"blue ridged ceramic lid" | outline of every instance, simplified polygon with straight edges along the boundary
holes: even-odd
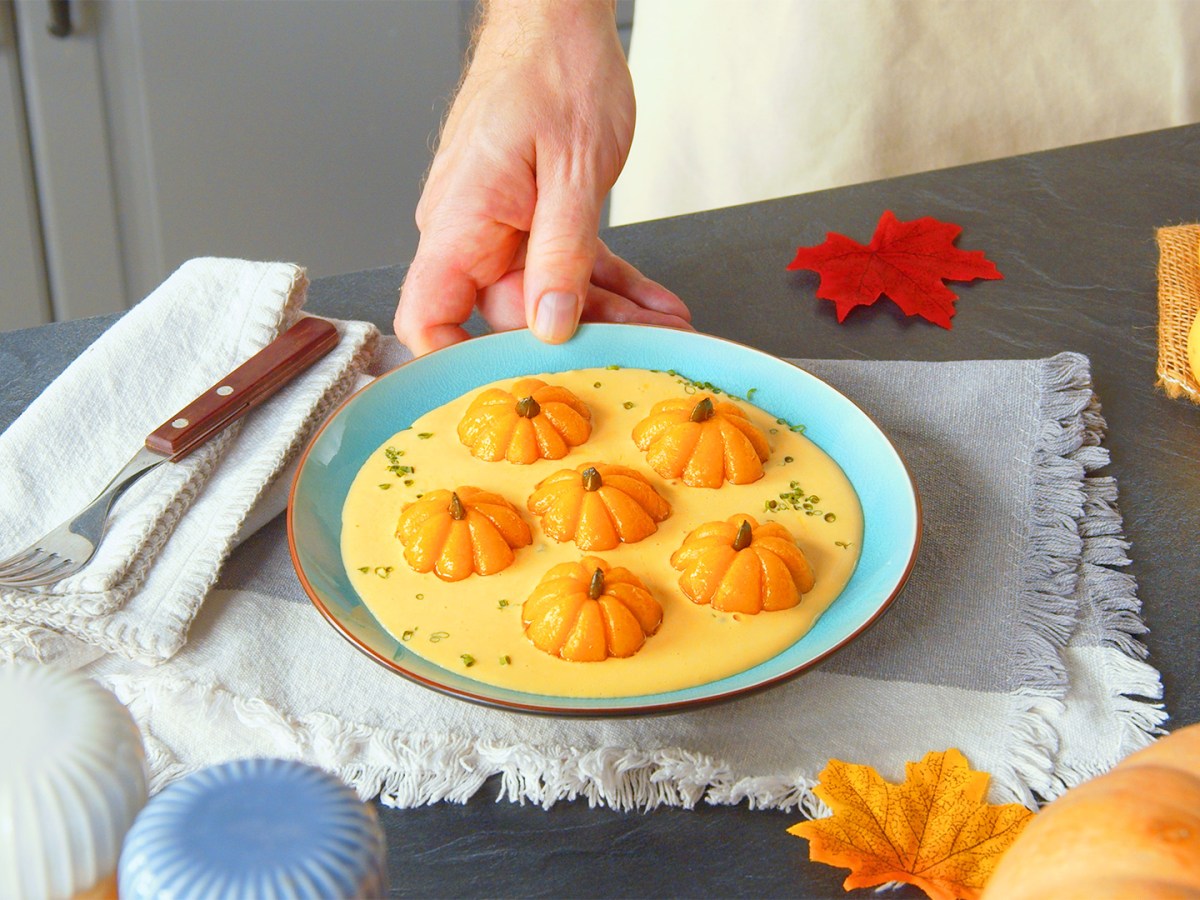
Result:
[[[151,799],[130,830],[120,857],[119,892],[123,900],[169,896],[181,900],[204,898],[261,898],[265,900],[298,900],[380,896],[386,893],[385,841],[374,810],[358,800],[353,791],[335,776],[300,762],[271,759],[249,759],[214,766],[181,779]]]

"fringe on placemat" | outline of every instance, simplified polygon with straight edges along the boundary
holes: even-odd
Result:
[[[1158,345],[1157,384],[1171,399],[1184,398],[1200,404],[1200,386],[1192,373],[1187,352],[1187,341],[1192,324],[1200,310],[1200,223],[1158,228],[1156,235],[1160,256],[1157,270],[1158,282]]]
[[[1056,764],[1055,755],[1058,749],[1058,735],[1051,721],[1063,711],[1062,701],[1049,697],[1029,695],[1015,697],[1016,706],[1006,725],[1011,741],[1006,758],[994,762],[988,773],[991,777],[988,796],[990,803],[1018,803],[1035,810],[1055,779]]]
[[[1082,484],[1084,503],[1080,526],[1082,554],[1077,591],[1082,609],[1080,626],[1063,651],[1068,658],[1090,652],[1103,698],[1110,706],[1118,729],[1108,755],[1085,763],[1061,755],[1056,761],[1050,786],[1041,793],[1050,800],[1072,787],[1105,772],[1129,754],[1149,745],[1163,730],[1168,716],[1161,702],[1163,691],[1160,673],[1146,661],[1147,649],[1138,637],[1149,630],[1142,619],[1135,578],[1123,569],[1130,564],[1128,540],[1124,537],[1123,522],[1117,504],[1117,485],[1114,477],[1098,474],[1109,461],[1108,451],[1099,445],[1106,426],[1097,399],[1084,411],[1085,441],[1075,456],[1084,464],[1085,474]]]
[[[1078,602],[1073,599],[1083,547],[1078,527],[1084,513],[1084,465],[1077,455],[1088,447],[1084,413],[1094,401],[1087,358],[1077,353],[1062,353],[1039,363],[1043,398],[1036,425],[1039,429],[1032,460],[1034,474],[1029,505],[1028,539],[1030,546],[1020,604],[1023,615],[1014,661],[1014,683],[1024,686],[1025,692],[1035,697],[1062,697],[1067,687],[1067,673],[1060,656],[1077,622]]]
[[[644,750],[611,747],[585,751],[564,746],[517,745],[482,742],[462,735],[408,733],[339,720],[324,713],[292,718],[265,701],[238,696],[217,684],[203,684],[173,677],[114,676],[105,680],[140,725],[150,773],[150,793],[218,759],[180,761],[170,749],[170,740],[148,727],[154,707],[168,703],[183,718],[202,717],[211,721],[239,721],[253,736],[253,747],[247,744],[245,755],[261,755],[265,745],[275,757],[303,759],[338,775],[365,800],[376,796],[386,806],[406,808],[441,802],[466,803],[492,776],[499,776],[499,799],[549,808],[559,801],[585,800],[590,805],[627,811],[669,806],[692,808],[699,803],[728,804],[747,803],[750,808],[798,809],[807,817],[819,817],[829,812],[813,793],[814,782],[780,777],[736,777],[727,767],[707,757],[678,748]]]
[[[1113,763],[1151,742],[1165,730],[1161,727],[1168,717],[1160,701],[1163,693],[1160,673],[1146,662],[1147,648],[1137,637],[1149,631],[1141,617],[1141,606],[1134,577],[1122,569],[1130,564],[1130,542],[1125,538],[1123,522],[1117,503],[1118,492],[1116,479],[1098,473],[1109,461],[1108,451],[1099,446],[1106,426],[1096,399],[1083,418],[1088,431],[1084,449],[1079,455],[1085,466],[1084,492],[1085,500],[1081,531],[1083,546],[1081,577],[1086,601],[1095,614],[1094,626],[1103,645],[1118,652],[1107,655],[1107,669],[1104,680],[1119,715],[1121,730],[1118,751]]]
[[[1016,712],[1011,770],[993,771],[996,783],[1027,786],[1012,799],[1032,807],[1118,762],[1124,755],[1152,741],[1166,715],[1155,701],[1162,697],[1159,674],[1144,661],[1146,650],[1137,637],[1146,631],[1133,577],[1121,570],[1130,563],[1114,478],[1097,474],[1109,461],[1108,451],[1100,445],[1107,425],[1092,386],[1088,358],[1076,353],[1063,353],[1042,362],[1043,402],[1039,418],[1041,431],[1034,452],[1035,475],[1029,526],[1033,555],[1022,590],[1023,621],[1014,664],[1024,694],[1024,707]],[[1114,756],[1094,771],[1083,772],[1065,763],[1060,754],[1058,721],[1065,711],[1063,700],[1070,689],[1066,658],[1081,627],[1090,629],[1089,640],[1117,650],[1102,677],[1122,729]]]

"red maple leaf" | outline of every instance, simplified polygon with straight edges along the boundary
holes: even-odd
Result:
[[[865,246],[838,233],[828,232],[825,242],[816,246],[799,248],[788,270],[811,269],[821,275],[816,297],[835,301],[839,323],[856,306],[873,304],[881,295],[887,295],[908,315],[919,315],[949,330],[957,296],[944,284],[946,280],[1002,279],[1002,275],[981,251],[963,251],[953,245],[962,228],[927,216],[908,222],[899,221],[891,211],[884,211],[870,244]]]

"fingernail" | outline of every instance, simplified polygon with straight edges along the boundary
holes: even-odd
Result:
[[[573,335],[577,325],[579,315],[576,297],[566,292],[548,292],[541,297],[536,308],[533,329],[538,338],[549,343],[563,343]]]

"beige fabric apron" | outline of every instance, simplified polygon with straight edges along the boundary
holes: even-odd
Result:
[[[638,104],[637,125],[631,156],[612,194],[611,224],[640,221],[1200,121],[1200,2],[1196,0],[636,0],[630,58]]]

